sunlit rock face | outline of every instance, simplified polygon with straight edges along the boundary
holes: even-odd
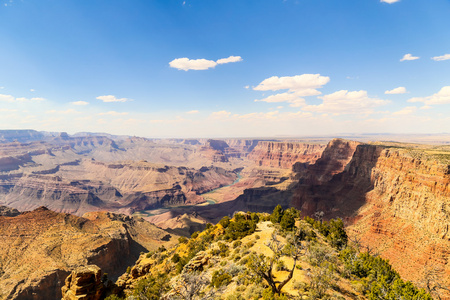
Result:
[[[14,217],[0,216],[0,230],[2,247],[0,247],[0,289],[5,299],[61,299],[61,288],[65,283],[65,279],[74,268],[91,264],[98,266],[113,279],[124,272],[128,266],[133,264],[141,252],[153,250],[163,245],[169,247],[176,243],[178,236],[169,233],[141,219],[118,214],[103,212],[91,212],[82,217],[61,213],[57,213],[42,207],[32,211],[23,213]]]

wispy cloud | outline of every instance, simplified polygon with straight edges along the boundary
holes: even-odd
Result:
[[[211,113],[210,117],[214,119],[219,119],[229,117],[231,114],[232,113],[224,110],[221,111],[219,111]]]
[[[95,98],[97,99],[107,103],[112,102],[124,102],[131,101],[131,99],[125,98],[117,98],[113,95],[106,95],[102,96],[99,96]]]
[[[401,1],[399,0],[380,0],[380,2],[389,3],[390,4],[395,3]]]
[[[190,59],[185,57],[183,58],[179,58],[175,59],[169,63],[170,67],[185,71],[192,70],[204,70],[208,69],[213,68],[219,64],[223,64],[242,61],[242,58],[239,56],[229,56],[231,57],[219,59],[216,61],[204,59]]]
[[[409,106],[404,108],[399,111],[392,113],[392,115],[409,115],[413,113],[417,110],[417,107],[413,106]]]
[[[98,113],[98,115],[108,115],[113,116],[128,115],[128,112],[119,112],[113,111],[110,111],[106,112]]]
[[[66,110],[50,110],[46,111],[46,113],[51,114],[77,114],[81,113],[73,109],[68,109]]]
[[[418,102],[422,102],[427,106],[443,104],[450,104],[450,86],[444,86],[439,92],[427,97],[415,97],[408,100],[408,102],[413,103]]]
[[[45,99],[43,98],[37,97],[29,98],[25,98],[23,97],[17,98],[11,95],[0,94],[0,101],[9,102],[36,102],[45,101]]]
[[[372,98],[368,97],[367,91],[362,90],[358,91],[352,91],[342,90],[319,98],[323,100],[323,103],[316,105],[309,105],[302,108],[302,110],[307,111],[323,113],[328,113],[336,115],[341,114],[370,114],[374,112],[374,108],[388,104],[391,101]]]
[[[403,94],[407,93],[407,91],[405,87],[399,87],[395,88],[391,90],[387,90],[386,89],[385,94]]]
[[[450,60],[450,54],[444,54],[446,55],[432,57],[431,59],[435,61],[437,61]]]
[[[190,110],[192,111],[187,111],[186,114],[196,114],[200,112],[197,110]]]
[[[419,59],[421,57],[413,56],[412,54],[408,53],[409,54],[405,54],[402,59],[399,60],[401,61],[410,61]]]
[[[227,58],[223,58],[216,61],[217,64],[223,64],[235,62],[239,62],[243,60],[242,59],[240,56],[230,56]]]
[[[74,102],[69,102],[73,105],[82,106],[90,104],[88,102],[84,101],[76,101]]]

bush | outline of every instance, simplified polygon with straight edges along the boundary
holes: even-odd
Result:
[[[219,222],[219,223],[223,228],[227,228],[230,223],[230,219],[231,220],[228,216],[224,216]]]
[[[172,262],[174,263],[178,263],[180,261],[180,257],[178,253],[175,253],[172,257]]]
[[[179,237],[178,241],[180,244],[184,244],[188,242],[188,239],[185,237]]]
[[[214,272],[211,281],[211,285],[217,288],[227,285],[231,282],[232,278],[232,276],[228,273],[226,272],[222,269],[221,269]]]
[[[282,217],[280,223],[281,228],[286,231],[292,231],[295,227],[295,220],[296,214],[291,210],[293,209],[289,209],[284,212]]]
[[[277,205],[273,211],[270,217],[271,222],[275,224],[280,223],[281,220],[283,216],[283,207],[282,209],[281,205]]]
[[[157,276],[139,280],[132,294],[138,299],[142,299],[155,300],[160,299],[161,295],[167,290],[167,283],[168,281],[165,274],[158,274]]]

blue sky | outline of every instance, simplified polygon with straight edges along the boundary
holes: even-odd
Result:
[[[168,0],[103,0],[0,0],[0,129],[12,128],[75,132],[86,131],[154,137],[239,137],[329,135],[344,133],[450,133],[450,0],[260,0],[256,1]]]

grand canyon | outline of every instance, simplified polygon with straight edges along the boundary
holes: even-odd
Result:
[[[1,132],[0,157],[1,182],[0,197],[0,232],[2,236],[0,267],[1,299],[59,299],[67,276],[77,268],[94,265],[114,281],[136,262],[140,253],[154,250],[160,247],[172,248],[180,237],[189,237],[196,231],[204,229],[208,223],[215,224],[225,216],[232,217],[237,211],[270,212],[279,204],[284,208],[294,207],[304,216],[314,217],[320,214],[323,219],[341,218],[344,222],[348,236],[373,253],[387,259],[403,278],[425,289],[425,281],[433,271],[439,275],[434,283],[444,288],[438,294],[446,300],[445,288],[450,286],[450,207],[450,146],[444,143],[439,145],[411,143],[354,141],[346,139],[297,139],[152,139],[94,134],[69,135],[65,133],[44,133],[29,131]]]

